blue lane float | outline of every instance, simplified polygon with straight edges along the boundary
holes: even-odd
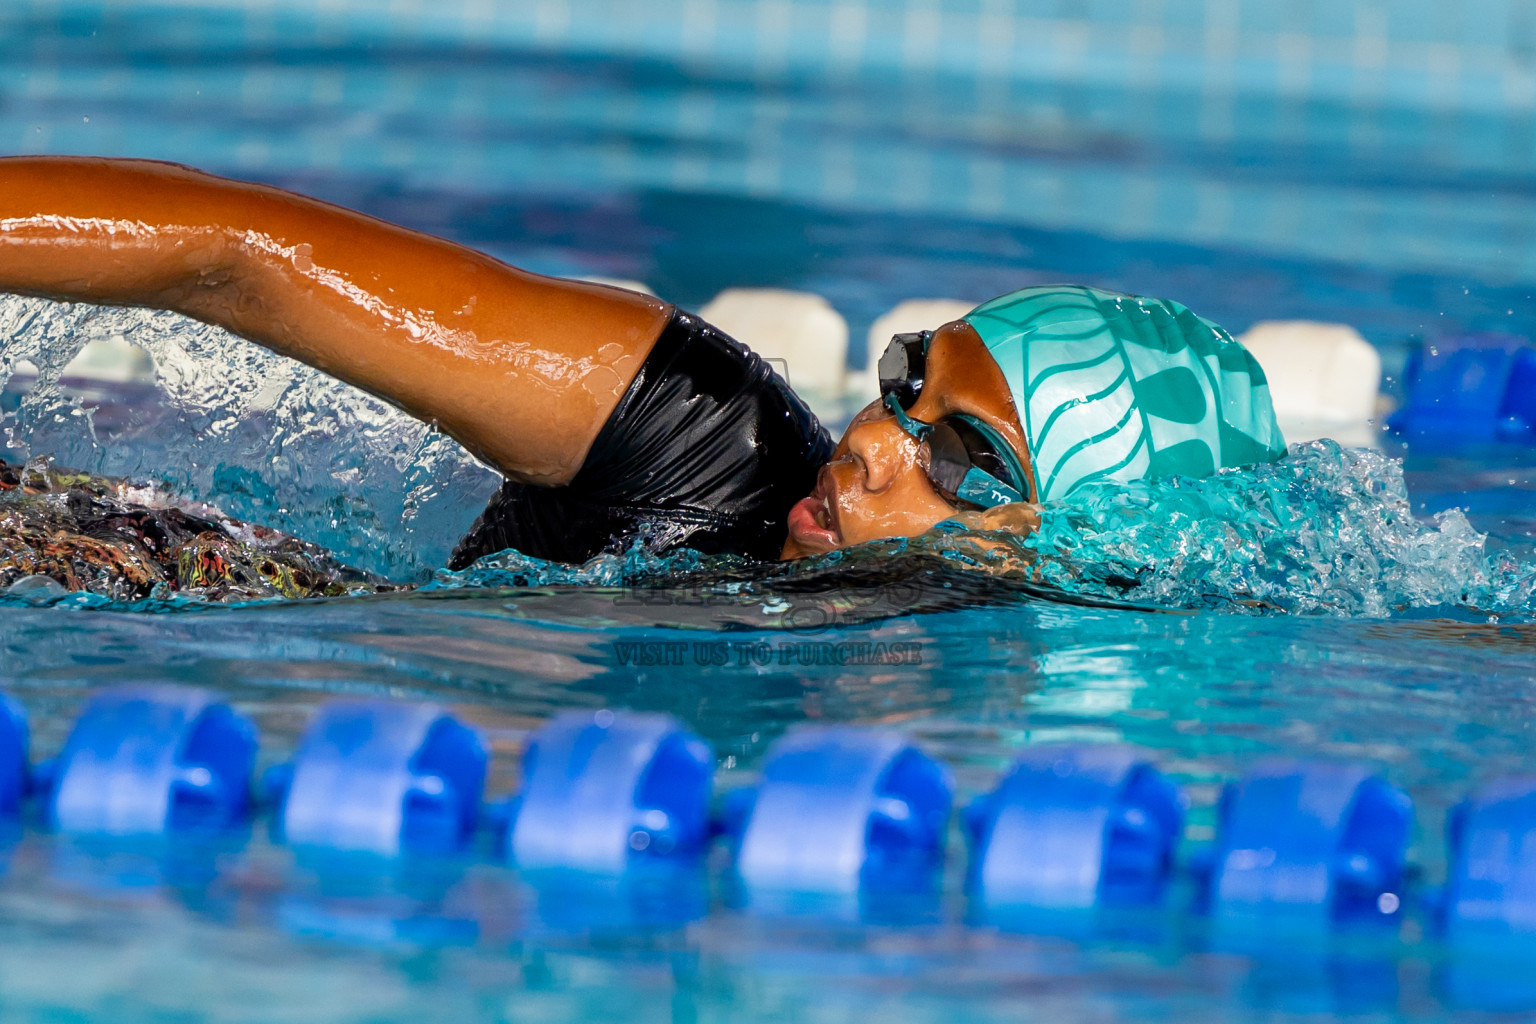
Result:
[[[57,760],[46,770],[45,818],[51,826],[64,832],[145,835],[226,827],[242,819],[247,812],[257,740],[255,726],[204,690],[171,686],[111,690],[95,698],[77,722]]]
[[[1072,909],[1153,902],[1160,896],[1173,867],[1173,853],[1182,831],[1184,802],[1181,792],[1153,766],[1144,753],[1124,746],[1049,746],[1028,749],[994,790],[967,807],[964,821],[972,849],[969,885],[988,905]]]
[[[29,733],[28,722],[24,709],[11,697],[0,694],[0,817],[14,817],[18,813],[29,782],[28,761]]]
[[[1241,918],[1284,916],[1321,923],[1373,914],[1393,913],[1398,909],[1413,809],[1408,797],[1360,765],[1271,760],[1225,789],[1218,810],[1218,843],[1210,887],[1211,908],[1218,917]]]
[[[1447,823],[1449,866],[1444,902],[1445,929],[1451,941],[1475,942],[1518,935],[1536,943],[1536,776],[1502,781],[1489,784],[1454,809]]]
[[[1536,440],[1536,346],[1523,337],[1484,334],[1441,339],[1411,355],[1404,376],[1407,395],[1403,407],[1387,420],[1391,428],[1417,438],[1441,444],[1461,442]]]
[[[932,881],[944,849],[953,793],[949,773],[896,730],[802,725],[770,748],[757,785],[728,793],[720,820],[710,821],[714,758],[706,744],[671,716],[601,711],[560,714],[534,735],[525,751],[523,779],[499,853],[527,870],[564,869],[625,879],[622,920],[677,921],[702,914],[703,889],[677,889],[681,877],[702,885],[701,854],[715,829],[728,838],[739,879],[752,889],[835,894],[914,891]],[[973,851],[968,884],[984,905],[1076,910],[1154,900],[1169,880],[1182,822],[1182,795],[1144,755],[1129,747],[1087,745],[1028,749],[993,790],[975,801],[964,816]],[[1195,872],[1205,906],[1218,921],[1297,916],[1315,925],[1394,914],[1400,906],[1413,805],[1404,794],[1359,765],[1274,760],[1224,789],[1209,873]],[[488,756],[476,733],[434,705],[339,701],[321,707],[292,760],[269,776],[274,826],[294,846],[385,855],[458,850],[488,819],[479,812]],[[70,833],[137,836],[219,829],[246,820],[257,735],[251,723],[205,690],[157,685],[108,691],[88,705],[55,761],[36,766],[31,786],[46,824]],[[1536,778],[1492,783],[1455,810],[1448,833],[1450,871],[1441,904],[1445,936],[1459,950],[1491,937],[1502,956],[1520,948],[1536,954]],[[0,813],[15,813],[27,789],[27,719],[18,704],[0,699]],[[686,913],[656,914],[657,900],[687,904]],[[669,866],[669,873],[633,873],[638,862]]]
[[[291,845],[388,856],[417,852],[446,852],[460,848],[475,828],[487,765],[486,747],[475,733],[437,705],[341,701],[324,705],[306,732],[292,762],[269,775],[268,787],[277,804],[275,820],[283,839]]]
[[[746,884],[771,889],[842,892],[911,881],[940,863],[954,790],[947,770],[919,750],[900,732],[880,729],[804,726],[793,729],[771,747],[756,788],[736,792],[726,826],[735,849],[737,873]]]
[[[715,756],[706,744],[669,715],[610,712],[566,711],[532,735],[523,759],[523,787],[513,804],[503,853],[524,869],[569,869],[609,874],[622,873],[634,860],[678,859],[698,854],[707,840]]]
[[[1536,776],[1497,781],[1483,787],[1452,809],[1447,821],[1448,871],[1440,905],[1441,923],[1450,954],[1437,979],[1447,1001],[1462,1008],[1505,1013],[1527,1011],[1536,1004],[1536,972],[1531,969],[1536,956]]]

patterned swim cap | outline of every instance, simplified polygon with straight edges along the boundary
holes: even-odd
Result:
[[[1004,372],[1029,446],[1038,501],[1062,497],[1083,484],[1100,480],[1140,480],[1172,475],[1207,476],[1219,469],[1271,461],[1285,455],[1285,443],[1275,418],[1266,378],[1256,360],[1228,332],[1173,302],[1120,294],[1083,286],[1046,286],[1023,289],[985,303],[965,315]]]

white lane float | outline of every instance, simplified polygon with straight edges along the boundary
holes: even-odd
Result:
[[[846,319],[823,297],[813,293],[769,288],[727,288],[699,310],[699,316],[764,357],[819,414],[840,398],[844,391],[849,331]]]
[[[906,299],[879,317],[871,325],[867,334],[866,365],[863,369],[849,371],[845,393],[860,404],[873,400],[878,394],[877,361],[894,334],[935,330],[944,324],[961,318],[976,307],[976,303],[952,298]]]
[[[82,381],[113,384],[150,384],[154,382],[156,373],[154,361],[148,351],[120,336],[96,338],[88,342],[61,371],[61,378],[67,381]],[[29,360],[21,359],[14,365],[14,374],[23,377],[37,377],[38,367]]]
[[[1376,447],[1381,360],[1377,350],[1349,325],[1308,321],[1263,321],[1238,338],[1265,370],[1277,418],[1288,442],[1328,437],[1350,446]]]

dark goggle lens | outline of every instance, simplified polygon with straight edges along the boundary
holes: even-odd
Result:
[[[931,481],[947,499],[954,501],[964,479],[972,464],[972,460],[959,434],[945,422],[935,423],[925,439],[929,452],[927,474]]]
[[[953,502],[963,501],[958,496],[967,473],[974,467],[981,470],[1024,495],[1029,494],[1022,481],[1016,480],[1006,461],[995,450],[991,441],[964,419],[947,417],[933,424],[925,439],[929,450],[928,477],[946,498]]]
[[[996,449],[994,442],[967,420],[954,416],[941,421],[955,432],[967,454],[971,464],[1022,493],[1027,493],[1023,481],[1017,479],[1009,464]]]
[[[927,348],[933,332],[895,334],[877,363],[881,395],[894,394],[903,408],[909,407],[915,400],[923,385]]]

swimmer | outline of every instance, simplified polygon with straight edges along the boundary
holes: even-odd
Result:
[[[72,301],[169,309],[221,327],[388,400],[449,434],[507,478],[450,560],[454,569],[506,548],[554,561],[579,562],[643,533],[658,551],[681,546],[757,559],[798,558],[881,538],[915,536],[957,516],[976,526],[1027,531],[1037,525],[1038,505],[1090,482],[1209,473],[1278,458],[1286,452],[1261,368],[1231,335],[1178,304],[1069,285],[1028,288],[991,301],[932,332],[895,336],[880,359],[881,395],[856,416],[836,447],[807,407],[761,359],[700,319],[649,295],[529,273],[462,246],[276,188],[227,180],[169,163],[93,158],[0,158],[0,291]]]

